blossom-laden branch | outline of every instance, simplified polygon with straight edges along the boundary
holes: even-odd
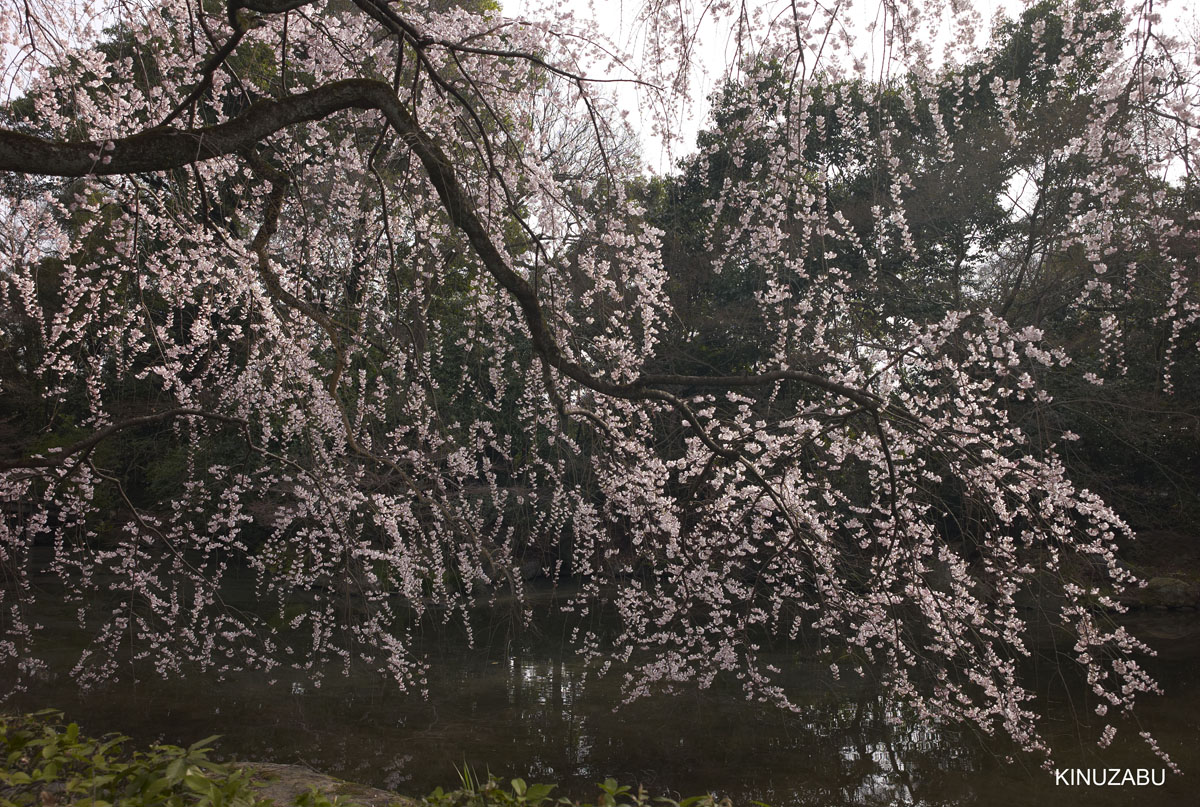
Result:
[[[488,271],[520,304],[534,349],[553,367],[584,386],[602,394],[632,399],[661,397],[654,387],[677,386],[729,389],[794,381],[837,393],[862,406],[877,408],[882,401],[878,396],[808,372],[784,370],[741,376],[644,375],[627,384],[612,383],[596,376],[563,355],[531,284],[515,271],[480,220],[447,155],[402,106],[388,83],[358,79],[341,81],[283,99],[258,101],[239,117],[213,126],[186,130],[157,128],[106,142],[63,143],[0,128],[0,169],[28,174],[76,177],[92,175],[105,176],[164,171],[245,151],[290,125],[321,119],[347,109],[378,110],[421,161],[452,222],[465,234]],[[292,297],[287,304],[297,307],[336,336],[328,318]],[[261,229],[253,249],[260,252],[272,232]],[[274,222],[279,212],[268,213],[268,221]],[[278,282],[268,278],[268,283],[279,292]],[[257,170],[264,170],[264,164],[255,158]]]
[[[155,413],[128,418],[98,429],[87,437],[46,455],[16,460],[0,460],[0,471],[44,469],[53,468],[78,455],[86,455],[95,449],[101,442],[124,431],[177,418],[190,417],[203,418],[240,426],[247,425],[243,419],[197,409],[185,408],[175,408]]]
[[[241,0],[220,8],[165,0],[130,12],[113,40],[72,50],[13,40],[30,71],[0,130],[0,170],[9,172],[1,232],[5,390],[34,390],[52,405],[29,416],[31,428],[75,441],[0,465],[0,498],[39,502],[28,520],[0,522],[3,557],[20,595],[0,658],[32,664],[32,542],[53,534],[55,570],[70,580],[105,580],[112,607],[78,673],[88,682],[113,673],[111,647],[129,641],[165,675],[191,664],[319,669],[364,659],[406,687],[423,685],[407,612],[436,604],[471,630],[471,604],[504,586],[520,596],[522,563],[583,581],[572,607],[586,609],[608,579],[621,583],[616,638],[579,633],[591,659],[628,658],[630,695],[735,671],[751,697],[795,708],[778,672],[758,662],[758,637],[820,636],[836,674],[873,674],[923,720],[961,720],[1044,752],[1034,691],[1019,675],[1032,620],[1018,606],[1026,592],[1054,584],[1063,596],[1055,618],[1076,634],[1075,659],[1100,711],[1126,714],[1155,683],[1136,663],[1143,646],[1096,611],[1134,581],[1115,556],[1132,531],[1110,506],[1068,479],[1047,384],[1068,371],[1061,312],[1100,335],[1087,372],[1122,372],[1122,318],[1159,299],[1164,357],[1179,355],[1200,318],[1188,254],[1196,226],[1164,202],[1148,120],[1171,148],[1190,125],[1187,77],[1133,82],[1108,16],[1032,9],[1014,30],[1026,40],[930,76],[917,5],[889,11],[888,41],[913,70],[902,83],[839,64],[841,8],[787,1],[786,13],[737,17],[744,72],[721,91],[716,131],[677,176],[659,183],[637,176],[632,136],[582,66],[604,52],[567,21],[539,25],[413,3]],[[684,90],[692,35],[683,3],[650,3],[644,88]],[[247,567],[256,578],[260,614],[221,608],[221,581]],[[130,482],[152,449],[165,501],[135,494]],[[185,417],[234,428],[164,429],[148,449],[138,428]],[[1038,186],[1035,211],[1000,204],[1018,177]],[[1052,315],[1032,295],[1062,271]],[[1068,576],[1084,561],[1104,583],[1082,585]],[[101,513],[114,487],[130,519]],[[73,423],[105,424],[80,440]],[[1147,50],[1134,68],[1155,69]]]

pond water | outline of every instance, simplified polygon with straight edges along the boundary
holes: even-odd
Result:
[[[120,731],[141,740],[185,744],[211,734],[224,735],[218,747],[227,757],[302,764],[337,776],[414,795],[458,783],[456,768],[466,763],[478,772],[560,784],[559,795],[594,795],[593,784],[609,776],[657,794],[692,795],[708,791],[730,796],[738,805],[757,800],[773,805],[1057,805],[1167,805],[1200,803],[1200,625],[1194,613],[1157,613],[1130,617],[1131,627],[1161,653],[1147,662],[1167,691],[1166,697],[1146,699],[1139,717],[1173,756],[1185,775],[1168,774],[1164,786],[1068,786],[1031,760],[1001,761],[1010,749],[957,728],[907,725],[903,714],[870,689],[834,683],[807,650],[794,646],[773,649],[772,663],[787,669],[793,691],[805,692],[801,715],[749,704],[736,686],[720,681],[709,690],[650,697],[623,705],[619,674],[597,679],[565,653],[561,620],[541,619],[532,630],[514,631],[512,620],[498,615],[472,650],[453,630],[427,632],[423,638],[431,663],[429,699],[398,693],[371,674],[332,675],[316,690],[286,681],[270,687],[263,676],[246,674],[220,681],[204,676],[173,682],[125,680],[82,695],[61,675],[9,700],[8,711],[58,707],[90,732]],[[1127,726],[1110,749],[1097,750],[1087,694],[1056,671],[1048,644],[1031,670],[1050,718],[1046,726],[1060,768],[1163,768]]]

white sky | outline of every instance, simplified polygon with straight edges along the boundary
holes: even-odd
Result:
[[[674,116],[673,129],[679,141],[668,144],[651,132],[643,106],[644,99],[633,84],[620,84],[617,91],[621,106],[630,110],[630,120],[639,133],[645,158],[651,169],[660,172],[668,171],[675,160],[694,150],[696,134],[708,118],[708,96],[719,84],[736,58],[735,46],[728,21],[714,25],[710,17],[697,21],[698,37],[695,52],[703,55],[696,62],[691,102],[682,106]],[[625,50],[636,51],[640,31],[634,27],[642,3],[635,0],[502,0],[502,13],[506,16],[540,19],[539,8],[556,5],[575,14],[578,19],[594,21],[599,31]],[[866,29],[879,16],[882,5],[878,0],[861,0],[856,4],[851,0],[829,0],[827,7],[838,6],[838,17],[856,38],[856,49],[874,75],[879,73],[881,52],[880,37],[869,34]],[[982,31],[986,34],[996,9],[1004,7],[1012,14],[1022,7],[1021,0],[984,0],[975,4],[981,15]],[[814,0],[802,0],[798,4],[801,9],[814,9]],[[703,2],[698,4],[702,9],[711,3]],[[790,8],[784,3],[783,8],[790,13]],[[772,5],[760,2],[752,5]]]
[[[670,128],[675,142],[666,142],[651,131],[650,116],[644,108],[648,96],[631,83],[615,84],[619,105],[630,112],[629,118],[642,144],[643,157],[653,171],[668,172],[675,161],[694,150],[696,134],[708,119],[707,97],[727,73],[736,56],[729,24],[713,25],[711,13],[700,20],[695,13],[692,20],[698,32],[692,78],[691,102],[672,111]],[[504,16],[537,19],[549,16],[542,9],[553,6],[572,13],[581,20],[594,21],[598,32],[626,51],[634,51],[642,31],[635,27],[644,0],[500,0]],[[838,8],[839,17],[856,37],[856,48],[873,76],[878,75],[883,52],[879,35],[866,33],[868,26],[879,17],[883,0],[796,0],[799,9]],[[43,18],[70,17],[70,26],[78,26],[81,13],[103,16],[110,3],[87,0],[0,0],[0,19],[8,26],[21,17],[17,12],[28,4]],[[1182,36],[1194,49],[1200,33],[1197,11],[1200,0],[1143,0],[1164,18],[1159,29]],[[970,2],[980,17],[975,45],[982,46],[997,10],[1014,17],[1025,4],[1025,0],[920,0],[925,6],[940,3],[964,7]],[[15,32],[0,29],[0,98],[10,98],[22,91],[20,72],[12,62],[13,50],[5,40]],[[933,59],[936,63],[952,36],[948,25],[944,25],[935,39]],[[790,11],[788,0],[747,0],[744,5],[775,7]],[[701,10],[720,5],[743,5],[741,0],[698,0],[694,5]],[[607,68],[599,65],[590,73],[604,75]],[[678,0],[676,7],[690,5],[684,0]]]
[[[698,25],[697,53],[704,55],[696,61],[699,70],[693,77],[692,102],[676,111],[671,128],[678,139],[675,143],[666,143],[650,131],[649,117],[642,107],[645,99],[632,83],[618,85],[617,94],[620,105],[630,111],[630,120],[641,140],[644,158],[652,170],[664,173],[680,157],[694,150],[696,134],[706,121],[708,114],[707,97],[718,84],[735,56],[729,24],[715,25],[707,19]],[[626,50],[635,50],[641,31],[634,28],[642,3],[638,0],[502,0],[502,14],[511,17],[545,18],[538,10],[548,6],[556,6],[571,12],[579,19],[595,21],[598,31]],[[799,0],[798,7],[812,9],[816,3],[826,7],[839,6],[839,17],[855,37],[855,50],[873,75],[879,74],[885,55],[880,34],[868,34],[868,28],[880,15],[884,3],[875,0]],[[1198,0],[1146,0],[1164,18],[1160,28],[1194,41],[1200,25],[1197,21]],[[974,44],[977,48],[985,45],[992,22],[998,12],[1015,18],[1027,3],[1022,0],[976,0],[972,5],[979,19]],[[931,69],[937,69],[954,35],[947,18],[934,38]],[[944,0],[947,10],[951,4],[965,8],[969,0]],[[713,0],[697,3],[702,9],[719,3]],[[790,12],[788,3],[774,2]],[[602,74],[604,68],[597,68],[592,74]],[[772,5],[760,2],[745,5]],[[939,0],[926,0],[930,6]]]

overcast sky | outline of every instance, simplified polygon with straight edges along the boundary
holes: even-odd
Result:
[[[698,62],[701,69],[695,77],[692,105],[679,110],[672,126],[680,141],[668,147],[651,133],[640,105],[642,100],[633,84],[621,85],[618,94],[621,105],[630,110],[632,123],[639,131],[644,157],[652,170],[666,171],[677,158],[695,149],[695,134],[703,126],[708,114],[707,97],[724,75],[734,56],[729,26],[703,23],[698,26],[699,34],[697,52],[705,54]],[[501,0],[505,16],[538,18],[538,9],[559,4],[581,18],[595,21],[600,31],[624,49],[634,50],[640,32],[635,25],[642,3],[635,0]],[[868,26],[879,18],[882,5],[878,0],[841,1],[838,17],[855,36],[855,49],[872,75],[879,75],[883,53],[880,35],[868,33]],[[1163,15],[1162,29],[1175,32],[1194,42],[1196,37],[1198,0],[1153,0],[1155,12]],[[975,46],[984,45],[993,20],[999,12],[1013,18],[1027,5],[1021,0],[978,0],[972,4],[980,19]],[[947,23],[938,33],[933,51],[934,61],[938,61],[953,35]],[[799,0],[799,6],[811,8],[814,0]],[[965,7],[965,0],[945,0],[947,7],[952,2]],[[703,8],[714,0],[704,0],[696,5]],[[935,70],[939,65],[935,63],[927,66]],[[771,5],[760,0],[756,5]],[[839,0],[829,0],[830,6]]]

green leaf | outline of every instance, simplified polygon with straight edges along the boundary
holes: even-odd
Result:
[[[171,786],[171,780],[165,776],[150,781],[147,785],[142,788],[141,794],[144,800],[148,801],[154,798],[160,793]]]
[[[190,770],[183,776],[183,784],[192,791],[205,795],[210,795],[215,788],[213,782],[208,778],[196,772]]]
[[[212,735],[196,742],[191,745],[187,749],[190,754],[201,750],[210,750],[212,743],[219,739],[221,735]]]
[[[526,795],[527,800],[534,805],[538,805],[549,797],[550,793],[555,789],[556,785],[541,784],[540,783],[529,786]]]
[[[96,751],[96,755],[103,755],[114,749],[119,752],[119,746],[124,740],[128,740],[128,737],[121,735],[113,735],[109,740],[101,745]]]
[[[526,784],[524,780],[520,778],[516,778],[511,781],[512,791],[518,796],[523,796],[526,791]]]
[[[182,779],[186,771],[186,760],[182,758],[178,758],[171,762],[167,767],[166,774],[172,785],[178,784]]]

